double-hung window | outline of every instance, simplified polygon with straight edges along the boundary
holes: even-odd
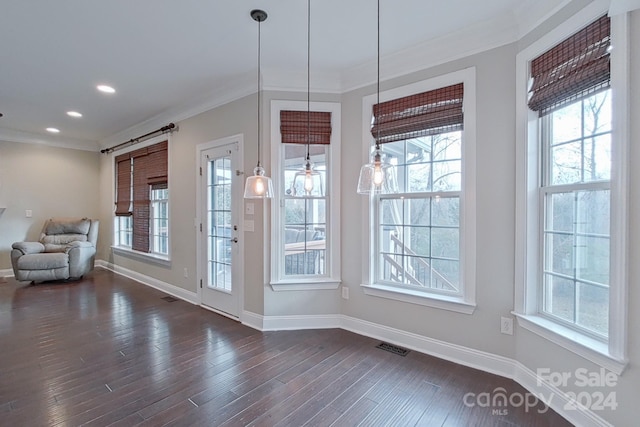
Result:
[[[542,180],[540,188],[540,217],[544,219],[540,237],[542,258],[540,288],[540,313],[557,321],[603,338],[608,335],[609,283],[611,138],[611,93],[607,89],[561,108],[541,118],[542,170]]]
[[[114,226],[116,247],[151,254],[162,257],[167,257],[169,253],[168,223],[169,219],[168,204],[168,141],[163,141],[119,155],[115,157],[116,193],[116,205]]]
[[[339,124],[340,112],[339,103],[311,103],[311,111],[307,111],[307,103],[291,101],[272,101],[272,159],[274,174],[275,193],[272,234],[272,287],[276,290],[309,289],[335,289],[339,283],[339,208],[336,203],[339,199],[339,179],[335,174],[339,173],[339,143],[340,129]],[[310,165],[307,172],[307,154]]]
[[[611,60],[611,22],[609,17],[603,16],[527,62],[530,79],[529,92],[526,166],[519,167],[527,188],[518,204],[519,254],[517,261],[523,264],[515,270],[523,280],[516,288],[516,310],[522,325],[617,372],[622,354],[616,331],[624,312],[619,310],[620,283],[614,283],[624,252],[614,258],[615,243],[624,227],[625,216],[616,202],[623,179],[613,180],[619,173],[621,146],[614,136],[615,115],[625,113],[615,109],[612,85]],[[623,224],[614,224],[613,217],[618,218]]]
[[[390,99],[373,105],[369,112],[368,123],[374,123],[367,135],[369,148],[376,140],[381,146],[383,160],[394,166],[399,192],[389,194],[373,194],[370,199],[372,229],[370,241],[371,262],[369,283],[364,288],[367,293],[471,314],[474,307],[474,281],[469,262],[473,257],[472,219],[473,205],[466,195],[471,193],[471,183],[466,176],[473,167],[473,151],[469,146],[473,139],[473,104],[474,70],[470,69],[450,75],[429,83],[437,88]]]

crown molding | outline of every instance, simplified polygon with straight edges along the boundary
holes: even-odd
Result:
[[[159,114],[104,139],[99,142],[100,148],[106,148],[114,144],[117,144],[135,137],[140,134],[144,134],[154,129],[165,125],[170,122],[177,122],[182,121],[249,95],[255,92],[256,87],[255,76],[255,71],[248,73],[244,73],[222,83],[215,89],[205,94],[175,107],[173,107]]]
[[[23,143],[37,144],[61,148],[73,149],[87,151],[99,151],[99,147],[96,141],[78,139],[60,136],[44,135],[0,127],[0,141]]]
[[[518,24],[518,39],[521,39],[562,9],[569,4],[573,0],[564,0],[560,1],[556,0],[529,0],[521,3],[514,11],[515,20]],[[550,8],[545,6],[545,3],[554,5]]]
[[[310,83],[310,91],[314,93],[319,93],[340,94],[343,92],[340,84],[340,72],[321,72],[311,69],[310,82],[307,82],[307,78],[306,69],[304,72],[287,70],[267,69],[263,69],[263,90],[276,91],[281,91],[306,92],[308,83]]]
[[[443,36],[381,57],[380,62],[382,80],[387,80],[413,73],[511,43],[517,40],[517,27],[510,12],[454,33]],[[341,72],[341,92],[348,92],[375,83],[377,78],[376,71],[376,61],[371,61]],[[381,35],[383,45],[385,35]]]
[[[388,80],[424,70],[515,42],[520,39],[574,0],[562,0],[555,5],[558,0],[528,0],[516,9],[464,29],[387,55],[383,55],[380,59],[382,81]],[[104,148],[150,131],[169,122],[178,122],[252,94],[256,91],[256,69],[222,83],[216,89],[204,95],[167,110],[147,120],[108,137],[99,142],[99,147]],[[373,84],[377,81],[376,61],[373,60],[339,72],[324,72],[312,71],[311,84],[311,92],[316,93],[341,94]],[[307,90],[307,74],[290,70],[262,68],[262,90],[277,91],[302,92]],[[553,9],[549,13],[549,3],[554,4]],[[381,40],[384,46],[384,34]]]

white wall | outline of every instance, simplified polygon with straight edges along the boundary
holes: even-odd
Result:
[[[344,94],[342,103],[344,137],[342,164],[342,252],[351,255],[348,262],[343,262],[343,284],[350,287],[350,300],[343,302],[343,313],[357,318],[449,342],[509,357],[514,355],[514,338],[499,333],[500,315],[509,315],[513,305],[514,245],[514,158],[515,154],[514,135],[515,46],[510,45],[407,76],[382,83],[382,91],[470,67],[476,67],[477,105],[477,173],[475,178],[477,191],[477,261],[475,269],[478,307],[473,315],[463,314],[365,295],[361,289],[362,257],[353,255],[362,253],[365,236],[359,213],[366,209],[367,199],[357,195],[355,190],[362,159],[362,97],[375,91],[374,86]]]
[[[0,206],[7,207],[0,220],[0,270],[11,268],[10,254],[12,242],[38,239],[45,220],[52,217],[86,217],[97,218],[99,213],[97,206],[99,201],[98,180],[100,170],[98,153],[93,152],[31,144],[0,141]],[[32,218],[26,218],[25,210],[32,210]],[[99,230],[99,240],[103,239],[104,231]]]
[[[243,168],[246,174],[251,174],[256,162],[256,98],[253,94],[225,105],[176,123],[178,131],[171,133],[169,146],[170,230],[170,245],[171,265],[167,267],[151,262],[142,261],[125,256],[113,254],[110,248],[113,234],[112,219],[113,206],[111,202],[101,205],[101,218],[110,225],[110,244],[101,246],[100,251],[102,258],[116,265],[195,293],[198,285],[196,255],[197,255],[195,218],[198,216],[196,210],[196,175],[199,164],[196,164],[196,145],[239,134],[244,135],[245,153]],[[260,314],[264,312],[263,295],[263,279],[260,273],[265,267],[262,248],[265,217],[262,213],[263,205],[270,202],[254,201],[256,211],[252,218],[255,222],[255,232],[245,233],[244,242],[246,264],[245,279],[245,309]],[[106,199],[113,200],[113,157],[115,153],[103,157],[101,164],[100,192]],[[183,277],[185,267],[188,272],[188,278]]]

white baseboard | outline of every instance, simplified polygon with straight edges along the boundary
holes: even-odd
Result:
[[[4,269],[0,270],[0,277],[14,277],[14,274],[12,269]]]
[[[366,336],[384,341],[466,366],[510,378],[514,375],[514,360],[489,353],[434,339],[382,325],[347,316],[343,316],[342,328]]]
[[[332,315],[306,315],[284,316],[263,316],[263,330],[267,331],[311,329],[332,329],[341,327],[341,316],[337,314]]]
[[[244,325],[260,331],[264,331],[263,325],[264,323],[264,316],[251,312],[247,311],[243,311],[241,318],[241,321]]]
[[[241,320],[244,325],[262,331],[320,329],[344,329],[365,336],[383,341],[466,366],[512,379],[531,393],[539,397],[560,415],[575,425],[586,427],[611,427],[611,424],[589,409],[571,405],[572,399],[563,391],[541,379],[527,367],[512,359],[431,338],[340,314],[326,315],[266,316],[243,310]],[[96,266],[107,269],[196,305],[199,305],[197,294],[136,272],[98,259]]]
[[[528,391],[537,396],[556,412],[573,424],[577,426],[614,427],[590,409],[576,405],[574,399],[572,399],[564,392],[548,382],[544,381],[528,368],[520,363],[514,361],[515,365],[515,372],[512,379],[521,385]]]
[[[185,301],[198,305],[197,294],[176,286],[126,268],[101,260],[96,260],[95,265],[97,267],[106,269],[141,283],[159,290]]]

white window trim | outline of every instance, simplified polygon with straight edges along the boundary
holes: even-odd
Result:
[[[131,248],[123,246],[111,246],[112,250],[114,254],[137,260],[156,264],[167,267],[171,267],[171,261],[169,257],[164,256],[160,254],[150,253],[146,253],[138,251],[132,250]]]
[[[155,253],[147,253],[133,250],[131,247],[125,246],[113,245],[111,246],[113,254],[122,256],[140,261],[144,261],[170,267],[171,265],[171,223],[171,194],[170,192],[168,202],[169,232],[168,239],[169,245],[167,255]],[[172,149],[171,138],[171,134],[164,134],[149,139],[143,142],[112,153],[111,163],[112,203],[115,212],[116,193],[115,158],[119,155],[134,151],[164,141],[168,141],[167,147],[168,165],[169,176],[171,176],[171,153]],[[113,227],[112,242],[117,240],[117,229]],[[112,224],[115,224],[115,213],[112,216]]]
[[[627,260],[628,252],[628,166],[627,162],[629,149],[629,74],[628,70],[629,46],[629,27],[627,15],[619,15],[611,18],[611,33],[613,50],[611,54],[611,85],[613,96],[611,206],[610,295],[608,344],[597,340],[538,315],[538,273],[540,262],[538,250],[540,226],[538,190],[540,167],[537,114],[528,109],[527,100],[530,61],[607,12],[608,3],[594,2],[519,53],[516,58],[516,208],[515,305],[513,314],[517,317],[519,326],[537,334],[578,355],[616,373],[622,373],[627,363],[627,306],[628,284]]]
[[[466,314],[472,314],[476,306],[476,281],[475,277],[476,255],[476,83],[475,66],[465,69],[389,90],[380,93],[380,102],[391,100],[463,82],[464,86],[464,125],[462,151],[462,173],[463,177],[460,201],[460,238],[461,296],[444,295],[426,291],[412,290],[375,283],[374,259],[375,233],[371,226],[374,222],[374,197],[362,197],[362,215],[363,221],[362,234],[365,238],[363,243],[362,272],[362,286],[364,294]],[[370,155],[372,142],[370,132],[372,107],[377,101],[377,93],[363,97],[362,109],[362,163],[368,162]]]
[[[333,102],[310,102],[309,107],[311,111],[331,112],[331,124],[332,128],[330,144],[328,148],[329,162],[326,175],[328,181],[326,186],[329,195],[326,214],[327,226],[329,230],[327,242],[327,274],[323,276],[298,277],[285,279],[281,267],[280,259],[283,252],[283,245],[281,233],[272,233],[271,248],[271,278],[270,285],[274,291],[325,290],[334,290],[338,288],[341,282],[340,249],[340,211],[339,207],[340,193],[340,169],[341,104]],[[307,101],[279,100],[272,100],[271,105],[271,161],[273,174],[274,200],[272,204],[272,230],[280,230],[283,210],[280,204],[282,187],[281,160],[282,140],[280,130],[280,110],[307,111]]]
[[[156,220],[156,213],[154,209],[154,202],[162,202],[166,200],[167,208],[167,222],[170,220],[168,210],[169,202],[169,198],[165,199],[155,199],[151,198],[150,203],[150,218],[152,222]],[[150,239],[154,239],[156,235],[159,236],[156,229],[154,228],[152,223],[149,228],[150,232]],[[162,258],[167,258],[167,254],[160,252],[153,252],[153,254]],[[171,242],[167,234],[167,252],[171,244]],[[150,193],[153,194],[153,189]]]

